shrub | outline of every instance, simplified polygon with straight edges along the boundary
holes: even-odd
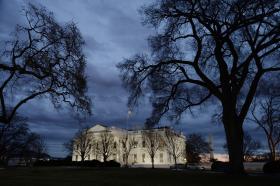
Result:
[[[71,161],[65,160],[53,160],[47,161],[39,160],[35,162],[33,166],[39,167],[44,166],[52,166],[50,167],[55,166],[71,166],[73,163]]]
[[[4,161],[0,160],[0,167],[5,167],[6,165],[6,163]]]
[[[263,168],[263,172],[266,173],[280,173],[280,161],[269,161],[271,162],[266,162],[268,163],[264,164]]]
[[[111,160],[109,161],[103,162],[104,167],[120,167],[120,163],[115,161],[116,160]]]
[[[74,162],[73,161],[74,165],[84,167],[102,167],[102,162],[101,162],[97,160],[87,160],[83,162],[79,161],[81,162]]]
[[[45,167],[62,166],[70,166],[87,167],[120,167],[120,163],[116,162],[117,161],[112,160],[105,162],[101,162],[97,160],[88,160],[83,162],[79,161],[61,160],[55,160],[45,161],[39,160],[34,163],[34,166],[39,167]]]
[[[229,172],[230,170],[229,162],[226,162],[216,161],[212,163],[211,168],[212,171],[221,172]]]

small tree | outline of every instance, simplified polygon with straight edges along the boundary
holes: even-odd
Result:
[[[29,131],[26,119],[18,116],[15,116],[9,125],[0,125],[0,160],[5,162],[6,163],[8,162],[10,158],[15,157],[13,156],[18,155],[22,152],[23,142],[28,134],[30,132]]]
[[[255,154],[256,150],[260,149],[261,145],[259,141],[253,139],[249,133],[245,131],[244,133],[243,142],[243,147],[244,161],[250,161],[256,153]],[[227,151],[227,146],[225,143],[224,147]]]
[[[41,136],[35,133],[29,133],[23,142],[21,154],[24,160],[26,165],[32,166],[34,159],[37,160],[40,158],[42,158],[46,153],[46,146]]]
[[[188,135],[186,141],[186,154],[187,162],[190,163],[197,163],[201,161],[200,155],[204,153],[209,153],[211,149],[209,143],[205,141],[201,135],[196,133],[195,133]]]
[[[250,133],[244,132],[244,138],[243,136],[244,140],[243,147],[244,161],[250,161],[255,154],[256,150],[260,149],[261,147],[261,143],[259,141],[255,140],[251,139],[253,138],[248,134]]]
[[[175,166],[177,170],[177,162],[178,158],[182,157],[184,154],[184,153],[185,146],[183,142],[182,144],[182,139],[184,141],[181,136],[177,134],[169,129],[165,129],[165,142],[167,149],[168,153],[172,155],[175,165]]]
[[[114,139],[113,135],[112,135],[110,130],[106,129],[105,131],[101,132],[100,137],[100,141],[97,143],[99,144],[98,153],[102,155],[104,163],[105,162],[106,162],[111,155],[115,152],[114,145]]]
[[[14,157],[19,158],[24,158],[26,165],[31,165],[33,159],[37,159],[41,157],[46,154],[46,148],[43,140],[40,135],[34,133],[29,130],[26,117],[25,119],[17,115],[13,119],[9,125],[0,125],[0,160],[5,162],[7,164],[10,159]]]
[[[135,143],[135,141],[134,137],[130,137],[127,132],[124,136],[123,135],[121,139],[122,149],[123,155],[125,166],[128,166],[128,159],[131,151],[134,147]]]
[[[280,143],[280,96],[278,95],[270,95],[270,96],[258,102],[259,108],[258,112],[257,110],[256,112],[256,104],[252,111],[252,115],[253,119],[250,120],[253,121],[259,126],[259,128],[263,130],[266,136],[267,141],[270,152],[270,158],[273,162],[274,161],[278,158],[276,158],[277,154],[277,149]],[[255,113],[257,112],[258,114]]]
[[[86,157],[90,156],[91,153],[93,148],[94,137],[93,134],[88,127],[87,127],[79,129],[79,130],[75,135],[74,139],[69,142],[66,146],[70,147],[73,143],[72,149],[73,147],[73,152],[81,157],[81,160],[82,162],[85,161]]]
[[[157,152],[162,147],[163,141],[162,136],[160,136],[156,130],[150,129],[148,130],[144,130],[142,133],[142,138],[144,139],[145,143],[145,147],[151,159],[152,164],[152,168],[154,168],[154,159]]]

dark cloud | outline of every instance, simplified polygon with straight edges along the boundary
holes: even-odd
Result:
[[[87,119],[86,124],[91,125],[95,123],[100,123],[122,127],[137,128],[142,126],[151,111],[151,106],[147,99],[137,108],[133,112],[131,118],[127,119],[127,107],[126,105],[128,94],[123,88],[116,65],[125,58],[128,58],[139,52],[144,52],[148,49],[146,40],[149,35],[153,34],[153,30],[141,25],[141,17],[137,11],[142,5],[153,2],[150,0],[139,0],[135,1],[127,0],[118,1],[114,0],[94,0],[96,1],[86,0],[82,1],[76,0],[62,0],[54,1],[40,0],[34,1],[0,0],[0,41],[8,39],[9,35],[13,30],[16,24],[25,22],[21,10],[25,4],[29,2],[41,4],[54,13],[57,20],[62,23],[70,21],[74,21],[79,28],[86,43],[85,52],[87,59],[88,92],[93,100],[93,116]],[[49,152],[54,156],[64,156],[66,153],[63,148],[63,143],[70,139],[74,134],[78,130],[79,126],[72,113],[66,109],[57,111],[46,98],[39,100],[34,100],[27,104],[20,110],[23,115],[28,116],[32,130],[42,135],[46,140]],[[222,145],[226,142],[222,125],[213,124],[209,112],[198,112],[197,116],[193,118],[188,115],[184,116],[177,128],[187,134],[195,132],[200,133],[207,139],[210,134],[213,136],[214,145],[214,149],[219,152],[223,152]],[[170,124],[168,120],[163,120],[160,124],[165,125]]]

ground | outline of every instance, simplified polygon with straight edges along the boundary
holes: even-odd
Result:
[[[237,186],[241,185],[248,186],[272,186],[280,185],[280,176],[274,175],[267,175],[233,176],[218,173],[214,173],[202,171],[179,171],[164,169],[157,169],[153,170],[149,169],[138,169],[106,168],[102,169],[86,168],[13,168],[11,169],[4,169],[0,170],[0,185],[3,186],[44,186],[48,185],[55,186],[76,186],[99,185],[112,185],[116,186],[135,185],[149,185],[153,186],[168,185],[175,186],[179,185],[194,186],[200,186],[204,185],[211,186]]]

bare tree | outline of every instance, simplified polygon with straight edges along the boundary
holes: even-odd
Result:
[[[46,147],[43,140],[40,135],[30,132],[27,123],[27,119],[16,115],[13,119],[9,125],[0,125],[0,160],[6,163],[12,158],[23,158],[27,165],[32,163],[32,159],[37,159],[43,156],[47,152]]]
[[[177,162],[178,158],[183,157],[185,153],[185,140],[179,135],[170,129],[165,129],[165,142],[167,150],[172,156],[175,164],[176,170],[177,168]],[[182,142],[183,140],[183,144]]]
[[[255,105],[254,109],[252,109],[252,113],[253,119],[250,119],[253,121],[263,130],[265,134],[267,139],[267,143],[270,151],[270,158],[273,162],[274,161],[276,160],[277,148],[279,147],[280,141],[280,96],[278,95],[270,95],[269,97],[263,98],[265,99],[259,101],[257,105]],[[256,106],[259,105],[259,109],[257,111]]]
[[[258,141],[253,139],[249,133],[245,131],[244,130],[243,147],[244,161],[248,161],[252,160],[253,156],[255,155],[257,150],[261,148],[261,143]],[[225,143],[224,147],[227,151],[227,146]]]
[[[0,70],[1,74],[0,83],[0,122],[6,124],[11,122],[19,108],[27,102],[35,98],[40,98],[44,96],[50,98],[55,107],[59,108],[62,103],[67,103],[73,108],[80,111],[85,111],[90,114],[90,99],[86,96],[87,84],[85,73],[85,68],[86,64],[83,52],[84,41],[75,23],[71,22],[63,25],[57,22],[51,12],[47,11],[44,7],[29,4],[24,11],[27,25],[17,26],[13,39],[6,42],[5,48],[1,48],[0,61]]]
[[[24,140],[29,131],[26,118],[21,118],[23,117],[16,116],[9,125],[0,125],[0,159],[6,163],[10,160],[9,159],[20,153],[22,148],[22,143]]]
[[[125,164],[125,166],[128,166],[128,159],[131,151],[134,147],[135,143],[135,138],[128,135],[128,133],[127,133],[123,136],[122,136],[121,140],[122,148],[123,156]]]
[[[181,114],[199,105],[210,103],[209,100],[216,100],[222,109],[222,120],[225,131],[229,153],[231,173],[244,173],[243,158],[243,124],[258,88],[259,82],[264,76],[280,70],[279,56],[280,40],[280,12],[278,0],[259,1],[230,0],[232,1],[208,0],[187,1],[183,0],[161,0],[142,9],[144,16],[144,23],[152,25],[157,29],[157,34],[149,39],[152,55],[138,55],[118,65],[122,73],[124,83],[130,92],[129,105],[135,105],[139,97],[144,95],[144,90],[151,90],[151,98],[154,109],[148,122],[157,123],[163,115],[168,115],[173,118],[180,118]]]
[[[186,154],[187,162],[190,163],[196,163],[200,162],[201,158],[200,155],[204,153],[209,153],[211,149],[210,148],[210,144],[207,142],[205,140],[201,135],[201,134],[196,133],[192,133],[187,136],[186,143]]]
[[[94,137],[92,132],[91,132],[89,127],[85,127],[80,129],[79,130],[75,135],[74,139],[69,142],[66,146],[70,147],[73,144],[72,148],[74,153],[81,157],[81,161],[84,162],[87,157],[91,155],[94,143]]]
[[[103,159],[103,160],[105,163],[112,154],[117,150],[114,147],[114,139],[113,135],[112,135],[110,130],[106,129],[107,130],[102,131],[100,135],[100,141],[97,143],[99,144],[98,153],[102,155]]]
[[[142,132],[142,138],[144,139],[145,143],[145,148],[147,151],[150,157],[152,164],[152,168],[154,168],[154,159],[156,154],[162,147],[164,142],[162,138],[162,136],[160,136],[156,130],[151,129],[147,129]]]
[[[37,160],[44,157],[47,151],[45,143],[43,139],[40,135],[31,132],[31,133],[28,134],[23,142],[22,149],[20,155],[24,160],[26,165],[31,166]]]
[[[255,154],[257,150],[261,148],[261,143],[259,141],[255,140],[250,136],[248,132],[244,132],[244,138],[243,147],[244,161],[250,161],[253,157]]]

